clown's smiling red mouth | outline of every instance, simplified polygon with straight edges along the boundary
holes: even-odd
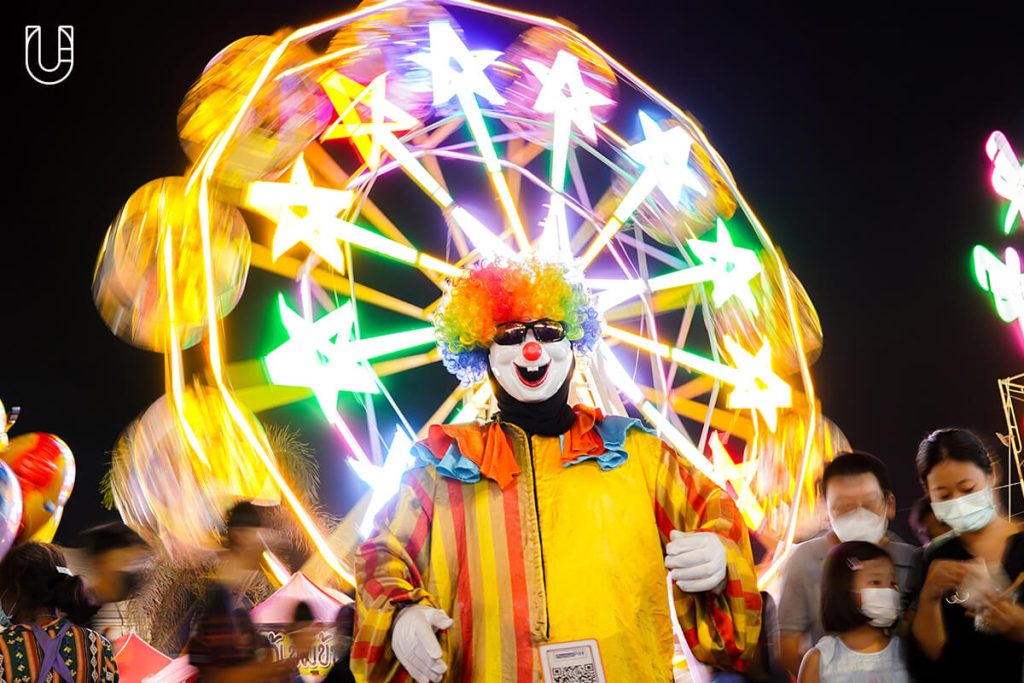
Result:
[[[526,386],[532,388],[538,387],[544,382],[551,364],[550,361],[542,366],[536,366],[522,367],[514,363],[520,382]]]

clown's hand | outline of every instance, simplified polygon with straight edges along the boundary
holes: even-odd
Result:
[[[726,577],[727,563],[726,551],[721,539],[713,532],[693,532],[687,533],[672,529],[670,533],[670,541],[666,546],[665,566],[670,570],[669,574],[679,588],[686,593],[695,593],[719,589],[724,583]]]
[[[392,648],[398,660],[417,683],[438,683],[448,668],[442,658],[442,651],[435,633],[435,629],[446,629],[452,626],[453,620],[442,610],[433,608],[426,605],[412,605],[401,610],[395,619],[391,642]]]

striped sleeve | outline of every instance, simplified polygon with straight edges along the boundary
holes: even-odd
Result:
[[[702,531],[716,533],[725,545],[728,567],[725,587],[720,593],[686,594],[673,585],[674,602],[680,626],[690,648],[701,661],[721,669],[744,671],[752,661],[760,632],[762,600],[759,591],[746,527],[733,501],[723,490],[691,466],[665,444],[661,444],[661,454],[655,486],[655,509],[663,550],[673,529],[687,532]]]
[[[390,648],[390,631],[396,611],[407,604],[427,604],[437,607],[436,600],[424,587],[424,576],[429,560],[431,526],[433,517],[433,494],[437,475],[433,467],[415,467],[405,474],[399,492],[377,516],[372,536],[358,548],[355,562],[357,583],[356,597],[357,615],[351,655],[351,667],[357,681],[376,683],[395,680],[409,680]]]

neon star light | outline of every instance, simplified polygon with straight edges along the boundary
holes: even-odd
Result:
[[[770,366],[772,352],[766,340],[756,355],[749,354],[731,337],[725,337],[726,348],[734,360],[735,368],[607,324],[605,330],[607,335],[676,363],[692,370],[719,380],[733,387],[728,404],[730,408],[751,409],[761,414],[770,430],[774,432],[776,426],[778,409],[790,407],[792,399],[790,386],[773,372]]]
[[[702,196],[707,193],[704,185],[690,164],[691,149],[694,142],[693,138],[679,126],[671,126],[664,130],[649,115],[641,111],[639,116],[644,139],[625,150],[628,156],[645,168],[621,200],[611,216],[581,258],[582,266],[589,265],[648,196],[656,189],[660,189],[669,199],[678,204],[684,197],[685,188],[689,188]]]
[[[343,273],[345,269],[345,259],[338,243],[340,238],[336,230],[332,230],[332,224],[339,214],[350,206],[353,192],[314,186],[304,158],[300,155],[293,165],[286,183],[256,183],[257,189],[249,197],[249,207],[277,222],[272,244],[272,256],[275,261],[296,244],[304,243],[334,268]]]
[[[401,427],[397,427],[383,465],[378,467],[367,462],[351,459],[348,462],[355,472],[371,489],[371,496],[368,507],[364,515],[359,528],[360,533],[364,539],[371,533],[376,515],[398,492],[403,474],[415,462],[411,452],[413,441]]]
[[[477,100],[478,95],[494,106],[504,104],[505,100],[497,91],[484,72],[502,53],[495,50],[469,50],[448,21],[432,21],[429,25],[430,47],[428,51],[414,55],[412,59],[431,71],[435,106],[444,104],[456,97],[465,115],[468,126],[484,160],[490,178],[512,228],[520,249],[528,249],[529,243],[523,224],[500,163]]]
[[[587,140],[596,141],[597,135],[592,112],[593,107],[613,104],[612,100],[589,88],[584,84],[577,57],[562,49],[557,53],[554,63],[548,66],[531,59],[523,59],[524,65],[537,76],[542,85],[533,107],[540,114],[553,114],[553,133],[551,171],[552,192],[545,230],[541,237],[540,248],[541,253],[553,248],[564,260],[570,258],[571,254],[563,193],[565,186],[571,130],[575,127]]]
[[[300,222],[301,230],[294,224],[287,224],[285,236],[279,239],[275,232],[275,249],[285,249],[295,235],[331,254],[330,244],[337,248],[337,241],[345,241],[353,245],[387,257],[449,276],[455,276],[461,273],[460,269],[436,258],[338,217],[334,211],[344,198],[346,205],[341,210],[347,210],[355,195],[352,191],[330,190],[288,182],[257,181],[250,185],[245,198],[245,205],[275,220],[290,221],[293,214]],[[308,171],[300,157],[292,174],[308,177]],[[316,191],[323,189],[332,194],[325,195]],[[304,210],[306,219],[299,218]],[[323,202],[327,203],[327,209],[322,206]]]
[[[381,150],[390,154],[409,175],[451,218],[479,251],[496,255],[511,256],[515,253],[480,221],[462,207],[457,206],[453,197],[429,172],[395,135],[395,130],[406,130],[418,124],[417,120],[386,99],[386,74],[377,77],[366,87],[332,70],[319,82],[338,113],[338,121],[325,133],[324,140],[350,137],[371,170],[376,169],[380,162]],[[370,123],[362,121],[356,108],[357,103],[364,103],[371,110]]]
[[[607,287],[598,297],[598,308],[603,312],[647,290],[654,292],[710,281],[714,306],[720,306],[734,296],[752,311],[757,309],[756,300],[748,282],[762,272],[762,266],[755,251],[735,246],[724,222],[718,218],[715,243],[691,238],[686,243],[701,264],[645,280],[638,279],[620,281]]]
[[[427,327],[412,331],[356,340],[352,339],[355,321],[354,307],[350,301],[315,321],[307,320],[288,306],[283,296],[279,295],[279,307],[281,319],[289,338],[265,357],[264,362],[270,382],[278,385],[307,387],[312,390],[322,412],[350,447],[356,459],[367,460],[365,453],[336,408],[340,392],[379,393],[378,381],[369,365],[371,359],[435,342],[433,328]]]
[[[993,164],[991,182],[994,190],[1001,196],[1009,200],[1010,204],[1004,220],[1004,233],[1010,233],[1018,217],[1024,222],[1024,166],[1017,158],[1006,136],[1001,131],[994,131],[986,142],[986,154]]]
[[[1006,247],[1002,261],[984,246],[978,245],[973,250],[973,266],[976,279],[984,290],[991,293],[999,317],[1005,322],[1010,323],[1017,322],[1024,333],[1024,271],[1020,254],[1014,248]]]
[[[394,133],[411,130],[419,125],[418,120],[387,99],[386,92],[386,73],[376,77],[365,87],[335,71],[330,71],[319,82],[338,113],[338,119],[322,136],[322,141],[349,137],[370,169],[375,170],[380,162],[382,147],[385,142],[398,141]],[[355,107],[360,101],[370,109],[370,121],[362,121]]]

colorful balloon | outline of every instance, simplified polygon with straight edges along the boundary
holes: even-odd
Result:
[[[62,515],[64,507],[71,494],[74,485],[76,472],[75,460],[70,448],[56,435],[41,433],[29,433],[11,439],[8,448],[0,453],[0,457],[16,476],[20,484],[23,510],[20,530],[17,538],[18,542],[29,540],[51,542]]]
[[[197,192],[186,192],[185,180],[179,176],[150,181],[131,196],[110,226],[101,250],[93,281],[93,297],[101,316],[116,335],[141,349],[165,351],[170,327],[170,314],[163,255],[165,238],[169,236],[173,249],[172,276],[178,344],[184,349],[194,345],[204,337],[207,324],[207,313],[202,239],[198,217]],[[238,208],[211,199],[210,218],[212,264],[218,318],[232,311],[243,291],[249,267],[251,244],[249,233]]]
[[[7,463],[0,460],[0,559],[2,559],[13,544],[18,534],[21,525],[23,513],[23,505],[20,484],[16,476]]]

